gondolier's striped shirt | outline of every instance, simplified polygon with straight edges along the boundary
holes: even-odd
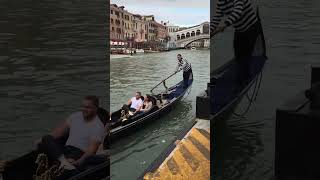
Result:
[[[182,60],[178,62],[178,64],[176,70],[177,71],[181,70],[181,69],[185,72],[189,71],[191,69],[191,65],[187,60],[182,58]]]
[[[240,32],[244,32],[245,31],[258,21],[257,14],[255,10],[252,5],[251,0],[218,0],[217,2],[216,13],[212,20],[211,25],[212,30],[214,31],[216,27],[217,27],[224,16],[226,16],[226,20],[224,22],[226,26],[228,26],[233,25],[236,31]]]

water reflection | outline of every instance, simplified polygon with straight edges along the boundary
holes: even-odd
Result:
[[[69,113],[78,110],[83,96],[90,94],[94,94],[100,97],[102,106],[108,109],[109,102],[108,91],[108,70],[106,56],[106,38],[105,7],[101,6],[101,2],[94,0],[89,4],[78,0],[71,2],[56,2],[48,0],[40,1],[0,1],[0,100],[0,144],[1,150],[0,159],[11,159],[32,149],[32,142],[46,133],[60,121],[67,117]]]
[[[214,166],[214,176],[218,178],[215,179],[247,179],[250,177],[242,176],[250,172],[252,173],[250,179],[254,175],[255,169],[260,167],[250,167],[257,155],[263,151],[263,145],[260,132],[263,127],[263,123],[259,120],[255,121],[250,121],[245,118],[232,118],[225,121],[220,121],[214,126],[213,131],[215,133],[213,141],[215,147],[214,152],[215,161],[216,166]]]

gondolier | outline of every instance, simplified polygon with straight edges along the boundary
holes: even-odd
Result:
[[[188,83],[190,76],[191,74],[192,76],[192,70],[191,65],[186,59],[182,58],[182,55],[180,54],[177,55],[178,64],[176,68],[175,73],[179,72],[179,71],[183,70],[183,76],[184,84],[184,88],[187,88],[188,87]]]
[[[262,29],[261,25],[257,11],[253,7],[251,0],[218,0],[217,3],[215,16],[213,18],[211,24],[211,37],[220,32],[222,32],[228,27],[232,25],[235,29],[234,38],[234,52],[237,62],[239,63],[241,72],[239,78],[243,80],[248,80],[250,77],[250,71],[248,62],[251,56],[258,38],[259,34],[262,34]],[[221,24],[220,22],[225,15],[226,17],[225,21]],[[263,41],[264,41],[263,36],[261,36]]]

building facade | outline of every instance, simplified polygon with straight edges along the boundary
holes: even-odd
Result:
[[[111,4],[110,7],[110,37],[111,41],[127,41],[130,39],[135,37],[134,27],[133,14],[129,12],[124,9],[124,6],[118,6],[115,4]]]
[[[146,37],[147,41],[156,41],[156,38],[157,34],[156,29],[157,23],[156,23],[153,15],[149,15],[147,16],[143,16],[143,20],[145,21],[146,29],[147,30]]]
[[[146,41],[145,36],[146,32],[145,28],[145,24],[141,15],[136,15],[138,14],[134,15],[133,16],[133,31],[134,35],[133,33],[134,41],[137,42],[144,42]]]
[[[155,23],[156,27],[156,36],[157,40],[159,40],[161,42],[165,42],[169,39],[166,38],[169,38],[168,31],[167,32],[167,27],[162,23],[156,23],[158,22]]]
[[[115,4],[110,4],[110,41],[111,45],[116,45],[114,46],[120,45],[130,47],[142,48],[151,44],[155,47],[159,46],[163,46],[163,44],[167,43],[169,39],[169,33],[168,26],[167,22],[160,21],[161,23],[156,22],[154,15],[144,15],[134,14],[127,11],[124,6],[119,6]],[[172,31],[173,29],[169,30]]]
[[[116,5],[115,4],[111,4],[110,7],[110,39],[113,40],[118,40],[123,41],[124,39],[124,33],[123,29],[122,20],[120,13],[121,13],[121,9]]]

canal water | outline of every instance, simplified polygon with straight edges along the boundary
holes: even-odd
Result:
[[[78,110],[85,95],[92,94],[100,97],[102,107],[108,108],[108,79],[106,55],[106,35],[105,8],[100,1],[93,0],[88,3],[80,1],[64,2],[46,0],[42,1],[0,1],[0,8],[0,133],[0,159],[12,159],[31,150],[35,139],[38,139],[71,113]]]
[[[236,118],[234,117],[223,122],[218,122],[213,130],[219,142],[216,147],[218,152],[216,157],[214,157],[214,179],[221,180],[268,180],[273,178],[274,158],[275,128],[275,118],[276,108],[290,98],[299,92],[309,87],[310,83],[310,64],[319,64],[320,54],[320,13],[319,9],[320,5],[320,1],[316,0],[302,1],[295,0],[287,1],[268,0],[266,1],[257,1],[260,5],[260,13],[267,43],[267,52],[269,59],[265,66],[262,83],[256,103],[251,108],[248,114],[243,118]],[[232,31],[228,30],[224,33],[217,36],[214,41],[211,65],[212,70],[216,68],[227,60],[233,56],[232,45],[232,40],[233,36]],[[248,102],[244,99],[236,111],[239,112],[243,111]]]
[[[194,76],[194,81],[190,93],[184,97],[180,103],[169,113],[156,121],[143,127],[131,135],[118,140],[112,144],[111,151],[111,178],[115,180],[136,179],[157,157],[179,134],[183,129],[191,125],[195,117],[195,104],[196,96],[206,88],[206,85],[209,81],[209,66],[210,50],[177,50],[174,51],[150,54],[137,55],[130,57],[117,58],[116,56],[111,56],[110,65],[110,84],[111,92],[110,94],[111,110],[114,111],[118,109],[134,95],[136,91],[141,91],[143,95],[150,93],[151,88],[174,71],[177,64],[176,55],[180,52],[192,65]],[[168,87],[182,80],[182,71],[166,83]],[[163,85],[154,91],[164,90]]]
[[[78,108],[83,96],[89,94],[96,94],[101,98],[102,106],[107,107],[109,103],[106,96],[108,89],[106,59],[100,59],[106,55],[106,39],[101,32],[101,28],[106,26],[104,19],[105,7],[100,1],[94,0],[89,4],[83,1],[26,1],[0,1],[0,8],[0,114],[0,159],[11,159],[32,149],[32,141],[47,132],[59,121]],[[233,118],[217,124],[214,131],[222,143],[217,146],[219,154],[213,161],[216,169],[214,179],[235,179],[239,180],[256,179],[272,179],[273,175],[275,112],[277,106],[309,85],[310,64],[319,63],[320,35],[320,0],[300,1],[296,0],[286,1],[267,0],[259,1],[261,17],[265,32],[269,59],[265,67],[262,84],[257,101],[246,116],[246,118]],[[139,175],[175,137],[184,127],[191,123],[195,112],[195,96],[204,88],[208,80],[209,68],[209,51],[181,51],[192,63],[195,75],[194,85],[189,95],[171,113],[124,139],[120,140],[113,145],[111,167],[113,179],[133,179]],[[178,51],[150,54],[138,57],[111,59],[111,109],[115,110],[130,98],[137,89],[146,94],[150,88],[173,70],[175,56]],[[228,30],[224,34],[218,35],[214,41],[211,68],[216,68],[232,56],[232,32]],[[241,111],[247,105],[244,100],[237,111]],[[97,18],[97,14],[101,14],[101,19]]]

